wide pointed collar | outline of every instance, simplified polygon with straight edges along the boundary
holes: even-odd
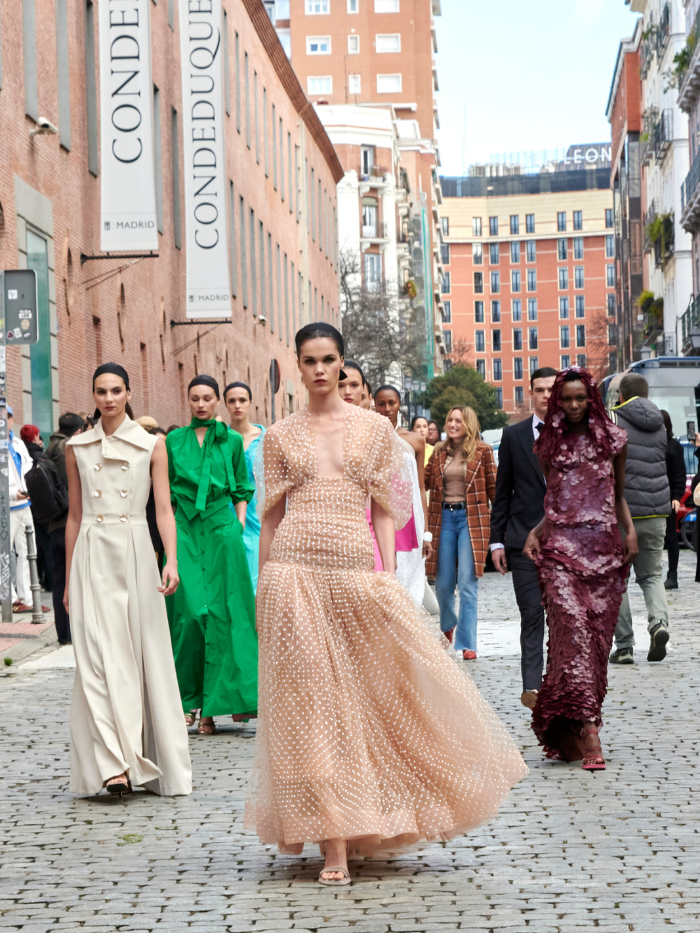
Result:
[[[108,436],[105,433],[100,419],[92,430],[73,437],[69,441],[70,445],[82,446],[100,443],[102,450],[102,456],[106,459],[129,460],[130,449],[134,447],[144,450],[150,450],[152,442],[147,432],[127,415],[113,434]]]

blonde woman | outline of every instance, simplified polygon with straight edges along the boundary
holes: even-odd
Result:
[[[438,442],[425,469],[425,486],[430,493],[429,530],[432,534],[433,552],[427,564],[427,577],[435,578],[442,630],[466,660],[476,660],[478,577],[482,577],[488,548],[490,525],[489,503],[494,500],[496,484],[496,465],[491,447],[479,439],[479,424],[475,412],[470,407],[454,407],[448,414],[445,428],[448,440]],[[457,584],[460,598],[459,617],[455,611],[455,588]]]

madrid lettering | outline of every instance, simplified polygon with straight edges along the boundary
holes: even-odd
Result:
[[[143,153],[143,144],[140,136],[134,135],[142,124],[141,99],[141,52],[139,38],[139,9],[134,0],[109,0],[110,52],[111,97],[112,101],[111,122],[115,132],[111,146],[114,157],[121,163],[135,163]]]
[[[192,69],[190,76],[192,135],[193,142],[191,171],[195,182],[193,215],[195,244],[202,249],[212,249],[218,244],[220,236],[218,225],[220,212],[218,207],[222,202],[218,188],[219,177],[216,150],[217,100],[220,100],[220,88],[217,84],[218,76],[214,67],[220,51],[221,37],[219,26],[213,22],[212,0],[188,0],[188,17],[189,63]]]

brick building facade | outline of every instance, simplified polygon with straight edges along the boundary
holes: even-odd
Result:
[[[171,328],[171,321],[185,321],[184,211],[179,30],[176,0],[151,4],[151,23],[159,231],[158,257],[138,260],[106,258],[81,262],[81,256],[99,255],[99,88],[97,6],[89,0],[0,0],[0,267],[32,267],[38,271],[41,341],[31,348],[8,348],[8,397],[18,423],[33,422],[49,433],[61,411],[91,409],[90,373],[98,363],[114,359],[130,371],[135,415],[149,413],[164,425],[189,421],[184,389],[195,372],[209,372],[222,382],[242,378],[253,388],[253,419],[269,424],[271,401],[268,372],[271,358],[279,361],[282,379],[276,402],[277,418],[304,403],[293,351],[293,330],[312,318],[338,322],[339,296],[335,229],[336,183],[344,174],[331,144],[295,76],[260,0],[224,0],[225,139],[233,315],[231,321]],[[32,134],[43,117],[57,127],[57,134]]]

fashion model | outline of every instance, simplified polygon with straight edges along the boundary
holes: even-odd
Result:
[[[395,577],[394,528],[403,526],[411,515],[412,491],[403,452],[389,420],[343,401],[337,389],[344,359],[342,335],[327,323],[312,323],[295,335],[298,365],[309,394],[308,407],[269,427],[263,440],[262,513],[257,619],[260,642],[260,698],[254,767],[244,823],[266,844],[276,844],[283,853],[300,854],[306,841],[319,844],[327,862],[318,880],[329,885],[349,884],[348,854],[394,850],[426,840],[445,840],[494,816],[512,786],[528,772],[508,733],[473,684],[443,648],[440,636]],[[365,511],[368,495],[384,571],[374,572],[373,546]]]
[[[138,784],[160,795],[185,795],[191,793],[191,768],[163,596],[176,592],[179,583],[175,525],[170,499],[165,443],[145,431],[131,419],[129,377],[120,365],[109,363],[99,367],[92,378],[97,421],[93,430],[70,437],[65,446],[65,463],[69,489],[69,510],[66,525],[66,590],[63,603],[70,616],[76,671],[70,717],[71,747],[71,790],[82,795],[96,794],[104,785],[111,794],[125,794]],[[144,511],[153,483],[158,525],[168,557],[160,577]]]

